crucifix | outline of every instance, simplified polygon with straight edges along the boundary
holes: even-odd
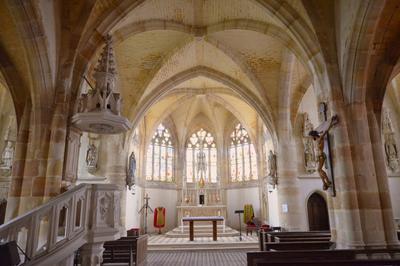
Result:
[[[327,110],[326,103],[321,102],[319,106],[319,112],[324,121],[323,123],[314,130],[310,131],[309,135],[313,138],[317,145],[317,160],[318,166],[317,170],[320,177],[323,183],[323,190],[329,190],[334,198],[336,194],[333,169],[331,153],[331,145],[330,140],[329,131],[332,127],[338,123],[338,118],[336,114],[328,120],[327,115]],[[323,170],[324,166],[328,173],[324,169]]]
[[[150,198],[146,192],[146,194],[144,198],[145,202],[144,204],[138,212],[139,213],[144,214],[144,234],[147,234],[147,222],[148,212],[153,213],[153,211],[151,207],[150,207],[148,202]]]

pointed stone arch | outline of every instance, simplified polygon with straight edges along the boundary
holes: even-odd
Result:
[[[260,116],[270,132],[276,132],[274,129],[274,120],[272,117],[272,113],[269,107],[261,103],[251,91],[238,81],[230,77],[225,74],[210,68],[202,66],[198,66],[181,72],[160,84],[156,89],[141,101],[141,102],[135,110],[130,116],[133,121],[133,128],[137,124],[139,120],[149,109],[152,105],[165,96],[174,89],[175,86],[194,77],[203,76],[217,81],[232,89],[232,91],[236,94],[248,104],[253,107]]]

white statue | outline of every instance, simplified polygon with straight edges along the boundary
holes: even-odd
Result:
[[[394,137],[394,133],[388,133],[384,135],[385,139],[385,150],[387,161],[389,168],[393,171],[397,171],[399,167],[399,160],[396,142],[395,143]]]
[[[314,126],[313,125],[309,119],[309,117],[308,113],[304,113],[303,135],[304,155],[304,165],[307,172],[311,174],[312,173],[316,171],[316,163],[315,148],[314,143],[309,135],[310,131],[314,130]]]
[[[7,139],[6,144],[3,150],[1,160],[1,168],[4,169],[11,169],[14,155],[14,147],[12,142],[8,140]]]
[[[394,133],[390,116],[388,109],[384,111],[383,123],[383,127],[384,145],[387,163],[388,166],[390,170],[394,172],[398,170],[399,168],[399,159],[396,141],[395,141],[394,137]]]
[[[274,190],[277,183],[277,166],[276,155],[270,149],[268,157],[268,166],[269,170],[268,177],[268,183],[273,186]]]
[[[86,160],[87,165],[88,169],[89,170],[93,170],[97,169],[97,162],[98,158],[97,149],[95,145],[94,144],[90,144],[87,151]]]
[[[136,164],[136,160],[134,152],[132,152],[129,158],[129,165],[126,180],[126,184],[131,190],[131,188],[135,183],[135,178]]]

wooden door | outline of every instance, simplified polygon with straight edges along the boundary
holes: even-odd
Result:
[[[317,193],[313,193],[309,198],[307,204],[308,213],[309,229],[311,231],[330,230],[328,212],[327,205],[324,198],[320,195]]]

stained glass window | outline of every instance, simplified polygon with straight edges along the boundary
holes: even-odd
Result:
[[[211,133],[204,130],[205,129],[201,129],[196,132],[192,134],[187,143],[186,150],[186,179],[188,183],[191,183],[200,180],[200,172],[198,168],[197,162],[199,157],[199,153],[203,152],[205,159],[205,173],[204,177],[206,182],[217,183],[217,150],[214,138]]]
[[[168,129],[161,123],[157,128],[152,138],[147,151],[146,162],[146,180],[153,181],[162,181],[173,182],[173,169],[174,149],[172,144],[171,135]]]
[[[249,135],[245,128],[239,123],[231,134],[231,144],[229,150],[230,173],[232,182],[237,182],[254,180],[258,179],[257,165],[257,161],[254,146],[251,142]]]

